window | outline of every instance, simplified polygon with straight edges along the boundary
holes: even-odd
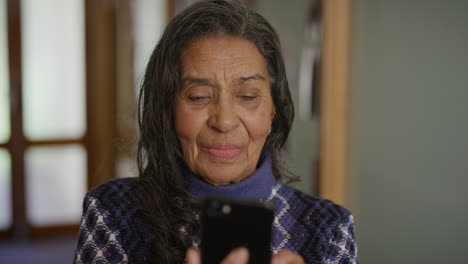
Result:
[[[12,225],[11,188],[11,160],[10,153],[7,148],[7,144],[10,139],[10,106],[9,81],[8,58],[8,50],[7,46],[8,42],[7,29],[7,11],[6,0],[0,0],[0,76],[2,76],[0,79],[0,230],[8,229]]]
[[[0,13],[0,80],[0,234],[5,233],[16,236],[28,236],[36,230],[65,226],[77,226],[80,220],[82,200],[87,189],[88,175],[88,147],[86,143],[87,125],[85,57],[85,7],[82,0],[54,0],[38,1],[32,0],[12,1],[0,0]]]

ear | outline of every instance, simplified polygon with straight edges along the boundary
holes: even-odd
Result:
[[[276,107],[273,105],[271,113],[271,120],[273,123],[274,118],[276,114]]]

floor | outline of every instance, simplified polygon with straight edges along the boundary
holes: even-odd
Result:
[[[25,263],[44,264],[46,263],[51,264],[55,264],[72,263],[76,244],[76,237],[61,237],[49,240],[39,241],[0,241],[0,264],[21,264]]]

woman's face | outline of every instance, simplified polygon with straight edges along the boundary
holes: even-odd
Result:
[[[186,164],[191,171],[199,175],[208,182],[214,185],[224,185],[243,180],[254,173],[259,158],[270,129],[275,112],[270,89],[270,81],[265,60],[253,43],[240,38],[222,36],[220,37],[208,37],[197,40],[182,50],[181,59],[181,81],[182,87],[177,97],[174,110],[176,132],[180,142]]]

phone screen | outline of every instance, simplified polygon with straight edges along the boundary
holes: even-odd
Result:
[[[270,263],[271,259],[271,253],[270,248],[272,223],[274,216],[274,206],[270,203],[251,200],[243,200],[224,198],[217,198],[211,197],[204,200],[202,205],[201,222],[201,240],[202,264],[218,264],[234,249],[240,247],[246,247],[249,251],[249,263]]]

